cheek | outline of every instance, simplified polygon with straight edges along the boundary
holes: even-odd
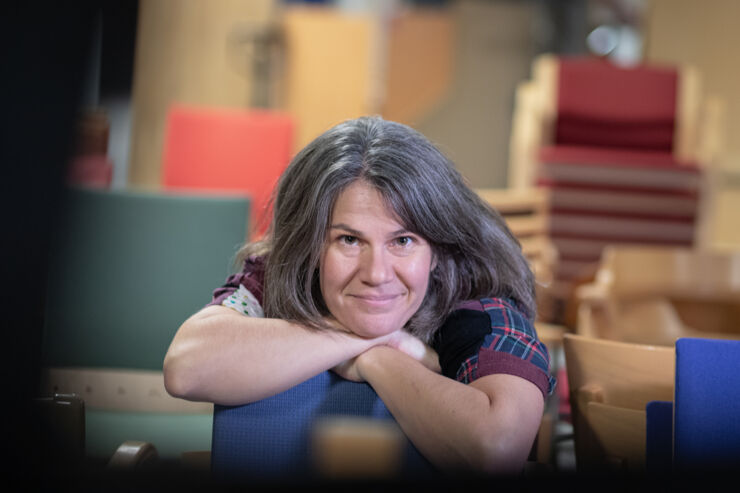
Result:
[[[324,253],[321,259],[319,273],[321,293],[325,300],[330,297],[332,293],[341,288],[345,281],[347,274],[347,263],[342,261],[343,259],[335,252],[330,249]]]
[[[426,293],[426,289],[429,282],[432,266],[432,261],[431,256],[421,258],[406,266],[404,270],[407,281],[417,292],[421,292],[422,297]]]

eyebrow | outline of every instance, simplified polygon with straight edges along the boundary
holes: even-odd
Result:
[[[330,225],[330,229],[339,229],[344,230],[350,233],[354,236],[362,237],[363,233],[351,227],[344,223],[339,223],[337,224]],[[401,228],[401,229],[394,231],[389,234],[389,237],[392,237],[405,234],[410,234],[409,230],[405,228]]]

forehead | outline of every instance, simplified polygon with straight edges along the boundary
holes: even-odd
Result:
[[[382,221],[393,225],[397,229],[403,222],[385,198],[376,188],[364,181],[359,180],[353,183],[344,189],[339,195],[334,205],[330,221],[332,225],[338,221],[352,220],[357,221],[370,221],[375,222]]]

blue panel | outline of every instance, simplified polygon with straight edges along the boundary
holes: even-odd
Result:
[[[724,469],[740,465],[740,341],[684,338],[676,342],[676,380],[675,393],[674,460],[676,469],[684,471],[689,470],[701,471]]]

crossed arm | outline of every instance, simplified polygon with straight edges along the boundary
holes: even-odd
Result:
[[[357,357],[357,372],[375,389],[408,437],[428,460],[443,469],[471,469],[486,473],[517,473],[526,461],[540,424],[544,406],[544,398],[538,387],[521,377],[505,374],[484,376],[467,385],[430,371],[417,361],[396,349],[378,345]]]
[[[441,375],[434,351],[405,332],[399,331],[374,339],[364,339],[342,330],[317,331],[281,320],[245,317],[225,307],[213,306],[202,310],[183,324],[173,340],[164,362],[165,385],[169,393],[177,397],[233,405],[248,403],[279,393],[327,369],[333,369],[345,377],[370,383],[382,399],[408,437],[429,460],[442,469],[471,468],[484,472],[517,472],[523,466],[536,434],[542,415],[544,400],[540,390],[527,380],[511,375],[488,375],[466,385]]]

